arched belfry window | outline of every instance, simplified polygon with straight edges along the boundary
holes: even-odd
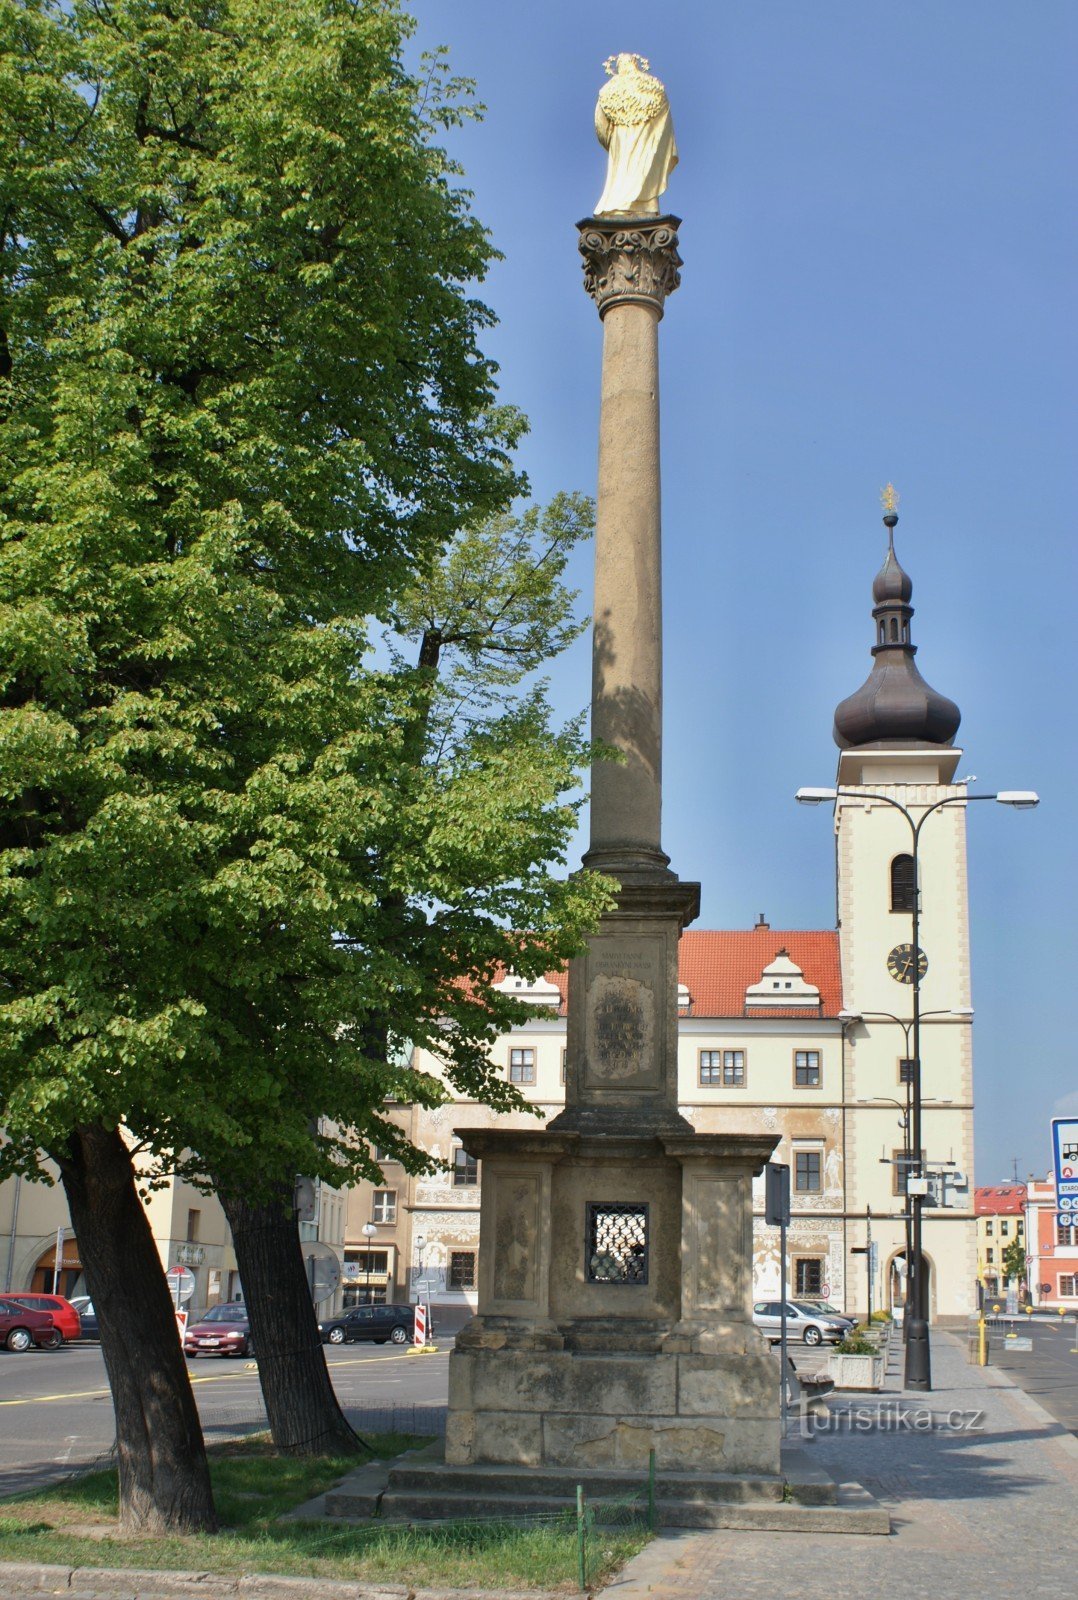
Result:
[[[914,908],[914,897],[916,892],[913,857],[907,854],[895,856],[891,863],[890,877],[891,910],[895,912],[912,912]]]
[[[898,625],[897,618],[893,617],[890,620],[890,628],[891,640],[896,643],[898,639]]]

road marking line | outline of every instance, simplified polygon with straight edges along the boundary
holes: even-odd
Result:
[[[109,1397],[111,1392],[107,1387],[89,1391],[80,1391],[4,1400],[0,1400],[0,1407],[8,1407],[67,1401],[82,1398],[96,1398]],[[407,1359],[407,1354],[393,1355],[386,1355],[348,1358],[335,1362],[329,1368],[330,1372],[340,1367],[362,1364],[385,1363]],[[233,1371],[225,1373],[190,1378],[192,1387],[223,1381],[233,1381],[253,1376],[248,1372]]]

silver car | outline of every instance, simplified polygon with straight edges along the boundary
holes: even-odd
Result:
[[[815,1347],[825,1341],[838,1343],[856,1325],[854,1320],[828,1306],[809,1302],[786,1301],[787,1337],[789,1341],[799,1341]],[[773,1341],[780,1339],[782,1303],[778,1301],[756,1302],[753,1307],[753,1323]]]

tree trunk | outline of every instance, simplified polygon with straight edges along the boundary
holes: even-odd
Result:
[[[219,1197],[230,1225],[258,1363],[259,1376],[274,1444],[285,1455],[359,1454],[365,1448],[340,1409],[328,1372],[317,1324],[289,1189],[279,1203],[253,1204],[219,1190]]]
[[[99,1319],[102,1349],[115,1409],[120,1524],[124,1530],[155,1533],[215,1531],[217,1526],[203,1436],[176,1325],[173,1306],[146,1212],[138,1194],[130,1151],[118,1129],[86,1124],[78,1128],[61,1149],[50,1152],[58,1162],[90,1294]]]

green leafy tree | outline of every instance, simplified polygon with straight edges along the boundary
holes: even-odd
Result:
[[[1017,1237],[1008,1243],[1002,1254],[1002,1260],[1005,1276],[1008,1281],[1025,1282],[1027,1270],[1027,1255],[1021,1239]]]
[[[422,85],[400,63],[408,22],[391,0],[0,0],[0,1119],[7,1130],[0,1171],[38,1175],[41,1150],[57,1161],[96,1306],[116,1412],[123,1523],[165,1530],[212,1526],[214,1514],[198,1420],[137,1184],[185,1163],[257,1199],[273,1198],[285,1173],[348,1174],[357,1130],[379,1128],[379,1109],[404,1072],[383,1047],[396,1017],[447,1031],[462,1083],[489,1084],[482,1046],[505,1021],[483,982],[505,958],[534,971],[576,946],[600,898],[585,878],[555,886],[540,861],[557,861],[574,819],[560,797],[580,756],[578,737],[543,738],[540,699],[515,708],[524,762],[480,729],[445,762],[416,761],[414,729],[431,705],[422,675],[369,667],[368,630],[459,529],[504,509],[519,486],[507,465],[518,422],[492,409],[492,373],[476,342],[490,315],[468,290],[492,254],[433,132],[463,113],[458,90],[436,66]],[[475,861],[497,840],[502,878],[469,883]]]
[[[392,834],[366,866],[366,888],[377,897],[377,947],[340,940],[365,965],[369,997],[384,996],[384,1006],[371,1005],[357,1033],[366,1059],[362,1085],[346,1080],[341,1094],[319,1074],[301,1081],[291,1074],[290,1125],[279,1115],[259,1132],[259,1159],[286,1175],[300,1159],[310,1117],[332,1118],[320,1140],[319,1175],[334,1183],[381,1176],[370,1147],[387,1149],[412,1172],[433,1165],[385,1116],[384,1096],[434,1105],[446,1094],[441,1082],[408,1069],[406,1044],[423,1043],[443,1058],[449,1079],[468,1097],[506,1108],[525,1104],[491,1061],[490,1044],[532,1008],[488,986],[507,964],[536,975],[576,947],[583,917],[594,916],[608,892],[604,881],[583,875],[570,885],[550,875],[549,859],[560,856],[578,808],[559,799],[587,755],[577,724],[555,729],[536,672],[580,634],[582,627],[562,575],[572,550],[592,529],[592,503],[580,496],[558,495],[548,508],[495,516],[457,536],[443,558],[421,573],[395,603],[389,647],[393,670],[369,685],[395,704]],[[228,1182],[228,1160],[208,1166],[230,1223],[259,1359],[259,1373],[275,1443],[292,1453],[339,1447],[344,1421],[325,1380],[292,1209],[290,1182],[270,1196]],[[270,1141],[286,1142],[269,1163]]]

